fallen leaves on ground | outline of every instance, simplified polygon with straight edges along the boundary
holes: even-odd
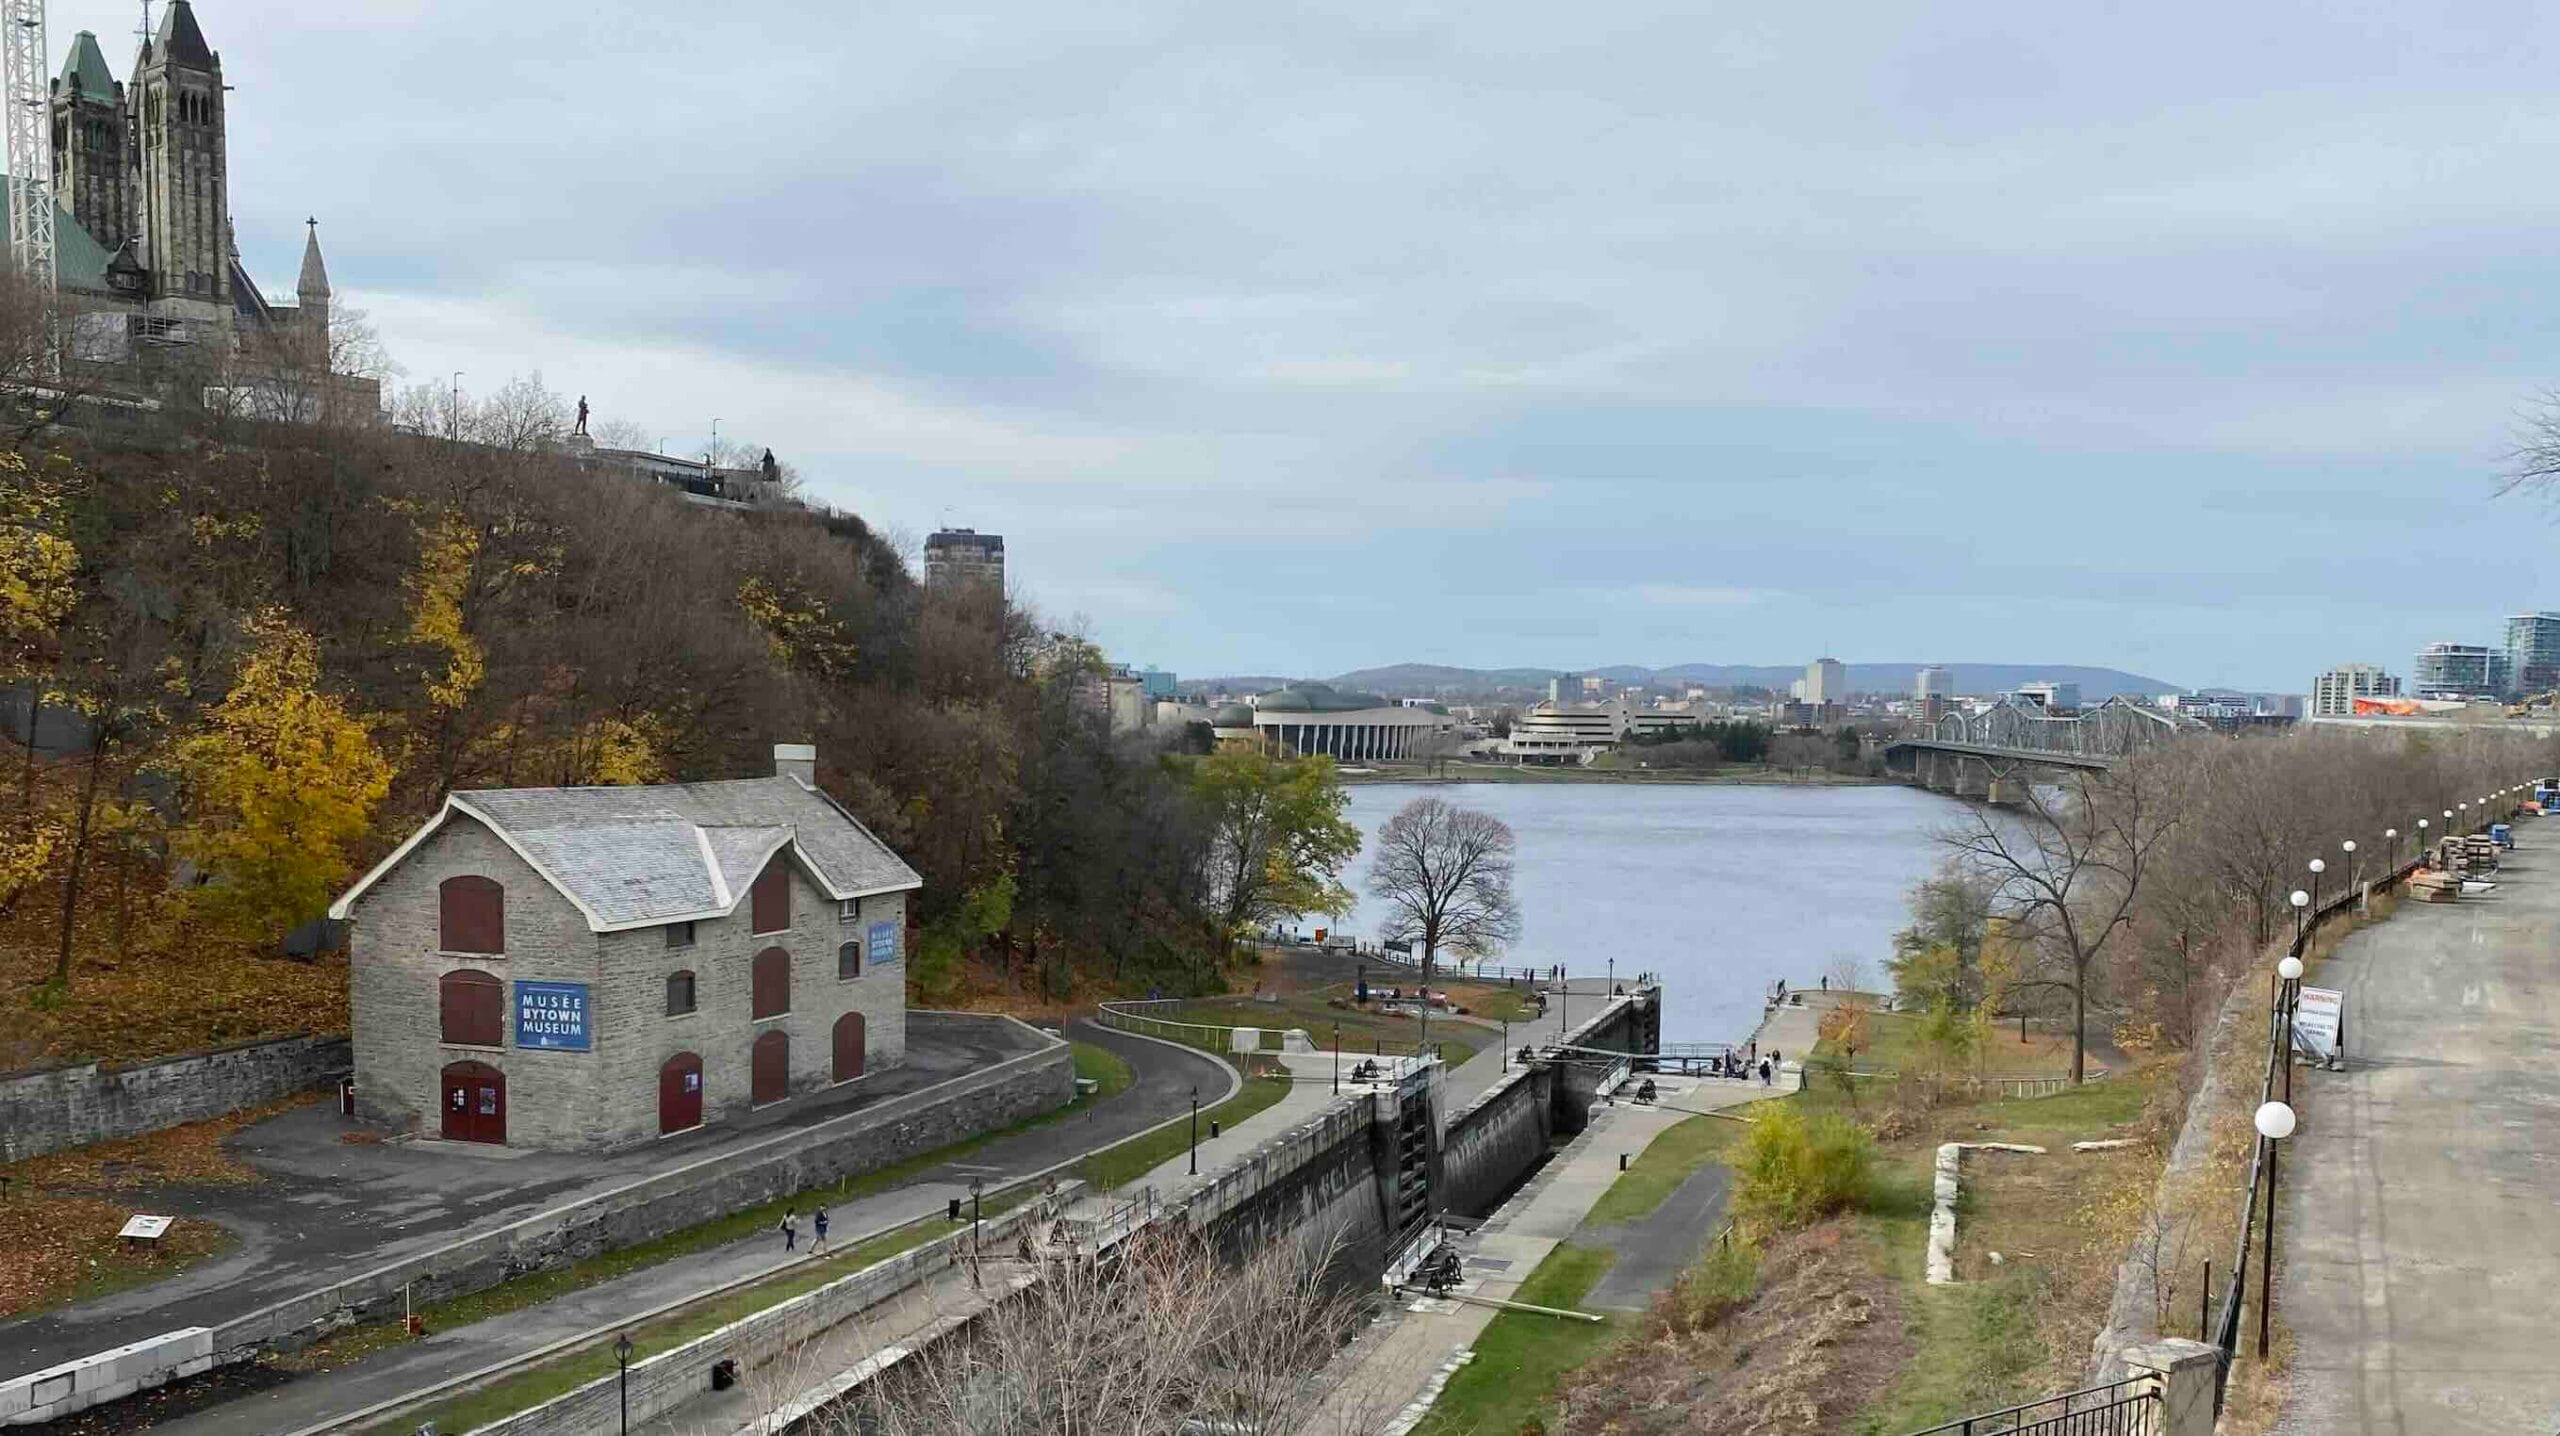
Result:
[[[1711,1324],[1696,1329],[1675,1310],[1676,1290],[1658,1299],[1635,1334],[1574,1374],[1562,1397],[1556,1425],[1558,1435],[1663,1436],[1699,1430],[1814,1436],[1835,1431],[1891,1380],[1909,1354],[1898,1291],[1891,1280],[1872,1270],[1844,1221],[1831,1221],[1771,1241],[1762,1262],[1760,1290],[1752,1299]]]

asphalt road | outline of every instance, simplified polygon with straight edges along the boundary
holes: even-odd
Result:
[[[2392,920],[2351,937],[2310,983],[2343,991],[2348,1064],[2341,1074],[2296,1069],[2301,1128],[2283,1150],[2277,1315],[2296,1335],[2290,1398],[2278,1431],[2287,1436],[2513,1436],[2560,1431],[2560,820],[2526,825],[2495,892],[2448,905],[2405,903]]]

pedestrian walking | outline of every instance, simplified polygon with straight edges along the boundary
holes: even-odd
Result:
[[[780,1230],[785,1239],[786,1254],[796,1249],[796,1240],[798,1228],[796,1210],[787,1208],[780,1222]]]
[[[1821,990],[1828,992],[1828,977],[1826,973],[1820,979]]]
[[[812,1255],[824,1253],[827,1244],[830,1220],[827,1210],[822,1204],[814,1213],[812,1226],[814,1235]]]
[[[1764,1087],[1771,1086],[1773,1070],[1772,1065],[1769,1059],[1763,1058],[1759,1065],[1759,1076]]]

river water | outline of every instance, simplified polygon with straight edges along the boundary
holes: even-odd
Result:
[[[1556,783],[1351,784],[1348,815],[1367,837],[1412,798],[1428,794],[1493,814],[1511,825],[1518,842],[1515,886],[1522,913],[1522,938],[1500,961],[1511,966],[1565,964],[1574,975],[1601,975],[1613,955],[1620,975],[1651,969],[1665,978],[1665,1041],[1740,1041],[1760,1019],[1762,995],[1777,978],[1811,986],[1839,957],[1859,960],[1871,984],[1882,984],[1891,935],[1906,924],[1908,891],[1939,862],[1931,835],[1963,815],[1955,802],[1909,787]],[[1366,848],[1344,876],[1363,902],[1339,930],[1374,939],[1381,912],[1365,892],[1369,855]]]

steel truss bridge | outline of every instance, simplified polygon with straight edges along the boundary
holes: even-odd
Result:
[[[2071,715],[2055,715],[2028,701],[2006,697],[1978,714],[1948,714],[1932,722],[1926,735],[1887,744],[1884,754],[1889,770],[1908,774],[1930,788],[2000,801],[2002,784],[2022,780],[2034,770],[2103,771],[2136,752],[2209,729],[2201,722],[2120,697]]]

